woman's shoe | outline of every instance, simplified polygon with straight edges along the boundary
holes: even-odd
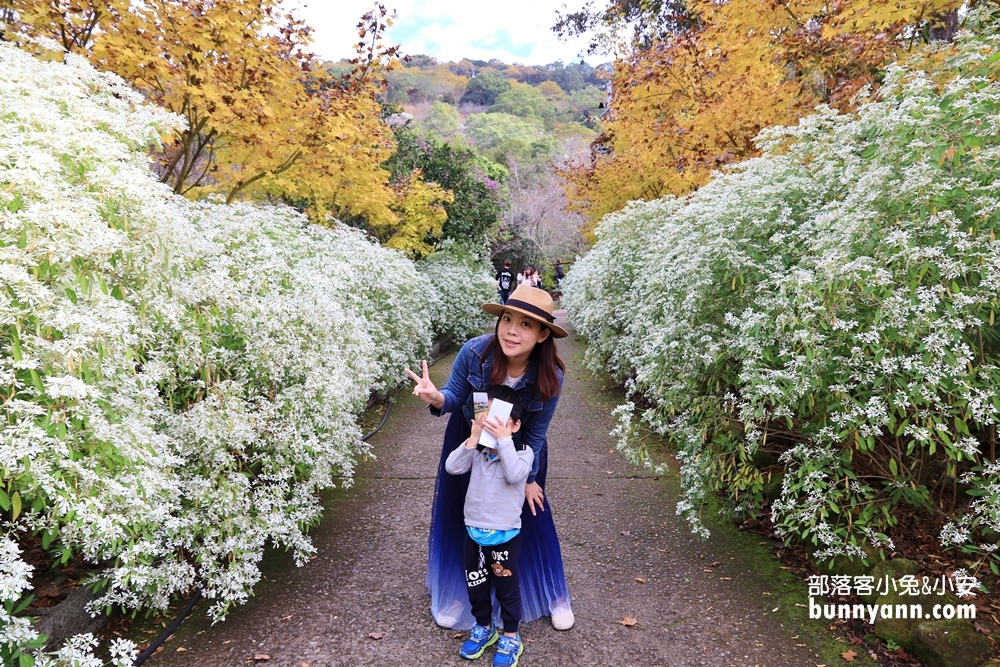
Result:
[[[567,603],[553,608],[551,615],[551,621],[552,625],[555,630],[569,630],[575,623],[575,617],[573,612]]]
[[[456,600],[447,608],[439,612],[434,616],[435,623],[441,627],[448,628],[454,628],[459,621],[463,610],[463,606],[461,602]]]

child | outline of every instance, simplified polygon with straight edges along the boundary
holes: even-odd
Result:
[[[465,568],[467,589],[476,623],[460,650],[460,656],[471,660],[480,657],[488,646],[498,641],[498,649],[492,663],[494,667],[515,667],[524,648],[517,628],[521,618],[521,603],[518,564],[521,544],[520,529],[526,482],[534,457],[531,448],[516,449],[512,437],[520,428],[521,406],[519,394],[507,385],[490,386],[488,397],[511,403],[513,407],[506,424],[501,425],[497,419],[487,420],[484,413],[472,422],[470,438],[448,455],[445,466],[447,473],[458,475],[471,471],[464,509],[466,529]],[[500,636],[492,620],[491,582],[501,609],[504,634]],[[484,429],[497,439],[496,450],[476,446]]]

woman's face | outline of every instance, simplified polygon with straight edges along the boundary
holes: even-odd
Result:
[[[547,339],[550,333],[549,328],[542,325],[536,320],[525,316],[515,311],[505,310],[499,319],[497,333],[504,354],[511,360],[520,359],[526,360],[536,345]]]

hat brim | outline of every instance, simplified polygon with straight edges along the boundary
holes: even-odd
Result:
[[[482,304],[482,309],[491,315],[498,317],[502,315],[505,310],[513,311],[538,322],[551,330],[553,337],[558,338],[563,338],[568,336],[567,332],[557,325],[548,322],[536,315],[532,313],[517,307],[502,305],[494,303]]]

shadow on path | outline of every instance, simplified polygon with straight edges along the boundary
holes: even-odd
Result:
[[[707,542],[695,538],[673,511],[678,485],[673,475],[662,480],[628,464],[613,448],[611,410],[618,398],[607,382],[582,369],[583,344],[571,335],[559,345],[569,370],[550,436],[548,491],[560,537],[577,623],[569,632],[556,632],[545,618],[522,627],[526,648],[520,665],[749,666],[758,665],[798,667],[841,663],[838,653],[848,648],[832,641],[818,622],[806,620],[807,586],[782,572],[756,537],[720,524]],[[424,581],[431,496],[446,419],[433,419],[421,403],[403,390],[386,425],[372,440],[377,459],[360,464],[354,486],[331,494],[323,523],[312,532],[318,556],[300,569],[282,552],[267,555],[265,576],[248,605],[233,610],[226,622],[212,626],[204,616],[204,604],[146,665],[216,667],[253,663],[255,653],[270,656],[257,664],[285,667],[420,665],[468,665],[457,654],[462,635],[433,625]],[[438,387],[447,380],[451,358],[430,369]],[[626,615],[638,621],[633,627],[620,623]],[[491,652],[476,663],[488,666]]]

